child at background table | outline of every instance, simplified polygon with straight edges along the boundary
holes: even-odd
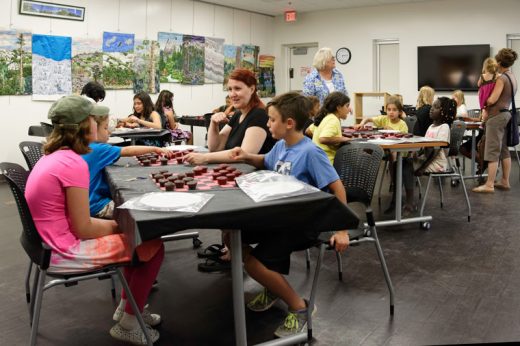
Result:
[[[455,90],[452,95],[452,100],[453,98],[456,102],[457,106],[456,111],[456,117],[460,117],[464,118],[468,117],[468,111],[466,106],[465,101],[464,93],[460,90]],[[451,125],[452,120],[448,119],[449,123],[447,124]]]
[[[388,98],[387,103],[385,107],[386,111],[386,115],[377,116],[370,118],[365,118],[359,123],[361,124],[354,125],[354,129],[358,130],[364,128],[365,124],[369,123],[373,123],[374,127],[382,128],[388,130],[395,130],[401,133],[408,133],[408,128],[405,121],[403,120],[404,116],[404,109],[401,101],[398,96],[393,95]]]
[[[86,97],[90,99],[95,103],[101,102],[105,99],[106,93],[104,87],[100,83],[93,81],[91,81],[84,85],[84,86],[81,91],[81,95]]]
[[[80,155],[89,152],[88,144],[96,138],[96,123],[93,116],[107,115],[109,111],[108,107],[99,106],[80,96],[66,96],[54,103],[49,110],[49,117],[54,125],[54,129],[44,147],[45,154],[37,163],[31,172],[27,182],[25,194],[35,225],[44,242],[52,248],[50,271],[67,271],[93,269],[114,263],[129,262],[132,255],[125,236],[120,230],[115,221],[91,218],[89,214],[88,201],[89,174],[87,165]],[[160,316],[148,312],[144,307],[153,283],[159,271],[164,255],[164,248],[161,241],[153,241],[144,243],[135,250],[143,263],[138,266],[124,268],[124,274],[133,295],[146,323],[153,326],[160,322]],[[115,339],[136,344],[146,345],[145,336],[139,326],[130,304],[126,302],[126,292],[121,293],[121,302],[114,315],[118,323],[109,331]],[[149,333],[153,341],[159,340],[159,332],[149,327]]]
[[[457,106],[455,101],[446,97],[439,97],[433,104],[431,109],[430,116],[433,122],[428,129],[425,136],[427,138],[431,138],[450,143],[450,127],[448,124],[449,119],[451,119],[455,116]],[[426,159],[415,172],[415,175],[420,176],[426,173],[442,172],[448,170],[448,163],[445,150],[441,148],[437,149],[431,148],[426,148],[425,153]]]
[[[161,116],[162,128],[169,129],[172,135],[172,142],[182,140],[186,141],[186,144],[193,144],[192,134],[190,131],[186,131],[182,129],[177,121],[176,122],[175,112],[173,108],[173,102],[174,94],[168,90],[162,90],[159,95],[155,104],[155,111]]]
[[[225,104],[217,108],[212,111],[214,113],[224,112],[227,116],[232,116],[235,111],[235,109],[233,106],[229,95],[227,95],[225,99]]]
[[[346,119],[351,112],[350,105],[350,100],[348,96],[341,92],[333,92],[325,98],[323,105],[315,117],[313,125],[310,126],[309,130],[313,133],[312,140],[315,144],[325,151],[331,164],[333,163],[336,152],[340,145],[350,140],[343,135],[340,121]]]
[[[327,190],[334,194],[341,202],[346,203],[346,193],[342,183],[323,150],[313,144],[311,140],[303,134],[303,127],[308,117],[310,106],[309,101],[303,96],[297,93],[287,93],[274,98],[267,106],[269,118],[268,126],[273,138],[279,139],[272,150],[265,155],[249,154],[239,147],[232,149],[229,157],[236,161],[243,161],[260,169],[267,169],[295,177],[322,190]],[[319,233],[315,231],[290,230],[277,232],[250,232],[242,229],[242,241],[248,244],[259,244],[253,249],[245,250],[244,267],[251,277],[265,287],[261,293],[247,304],[249,309],[258,312],[267,310],[280,298],[289,306],[289,312],[284,324],[275,331],[275,336],[282,337],[301,332],[307,325],[307,309],[315,309],[308,306],[308,302],[300,297],[283,276],[288,274],[290,265],[290,256],[293,251],[303,250],[315,244]],[[337,251],[342,252],[348,247],[349,237],[347,231],[337,231],[330,239],[330,244]]]
[[[174,153],[169,149],[150,146],[132,146],[120,147],[107,144],[110,135],[108,114],[95,117],[97,125],[97,140],[89,144],[90,152],[83,155],[83,159],[87,162],[90,174],[89,193],[90,215],[94,217],[109,219],[113,218],[114,203],[111,197],[110,190],[104,174],[104,168],[116,162],[121,157],[129,157],[151,153],[155,153],[169,157],[172,157]]]

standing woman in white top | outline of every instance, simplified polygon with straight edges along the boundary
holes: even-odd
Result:
[[[336,69],[335,59],[330,48],[325,47],[318,50],[313,59],[313,70],[305,77],[303,88],[303,95],[308,96],[317,96],[322,106],[326,97],[331,93],[336,91],[348,95],[342,73]]]

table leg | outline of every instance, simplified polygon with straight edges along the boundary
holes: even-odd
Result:
[[[395,189],[396,194],[395,207],[395,215],[397,222],[401,221],[402,194],[402,153],[399,151],[397,151],[396,160],[396,182],[394,187]]]
[[[477,130],[476,129],[472,129],[472,135],[471,154],[471,176],[474,177],[476,176],[476,132]]]
[[[245,316],[245,309],[244,294],[243,279],[242,256],[242,252],[241,235],[240,230],[232,230],[230,235],[231,239],[231,246],[232,284],[233,304],[236,346],[247,346],[247,336]]]

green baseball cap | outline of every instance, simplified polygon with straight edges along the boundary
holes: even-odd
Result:
[[[104,116],[109,114],[109,108],[95,104],[83,97],[75,95],[63,97],[54,103],[49,110],[48,117],[52,122],[54,124],[79,124],[90,115],[95,116]]]

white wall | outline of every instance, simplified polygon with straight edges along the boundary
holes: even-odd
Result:
[[[103,31],[109,31],[135,34],[136,38],[145,38],[156,39],[158,31],[172,32],[224,38],[226,44],[252,44],[260,46],[260,52],[264,54],[273,54],[272,40],[274,21],[272,17],[186,0],[68,0],[64,3],[86,7],[86,14],[84,22],[18,15],[19,0],[2,0],[2,11],[0,11],[0,28],[30,29],[31,33],[60,35],[76,37],[102,37]],[[46,117],[50,102],[33,102],[30,96],[0,96],[0,103],[2,128],[0,138],[0,161],[16,162],[25,165],[17,144],[24,140],[40,140],[27,135],[28,126],[47,121]],[[161,83],[161,89],[168,89],[175,93],[174,105],[177,114],[203,114],[223,104],[226,93],[222,89],[222,85],[183,86],[178,84]],[[131,111],[133,94],[131,90],[114,91],[110,90],[102,104],[111,108],[111,113],[116,116],[127,116]],[[195,128],[195,143],[203,145],[205,129]],[[154,102],[157,95],[151,95]]]
[[[282,63],[284,59],[283,45],[310,42],[319,42],[319,47],[328,46],[334,51],[343,46],[350,48],[352,55],[352,61],[346,65],[336,64],[345,77],[349,93],[373,91],[373,39],[398,39],[400,43],[399,54],[399,92],[404,98],[404,103],[415,105],[417,94],[417,46],[471,44],[490,44],[493,56],[499,49],[506,47],[506,34],[519,33],[518,16],[520,9],[520,1],[516,0],[489,1],[485,0],[447,0],[438,1],[327,11],[299,14],[297,22],[285,23],[282,17],[276,17],[275,24],[276,37],[273,42],[279,63],[275,65],[278,92],[287,91],[286,72]],[[478,108],[478,100],[475,92],[466,94],[467,108]],[[436,96],[447,96],[445,92]]]

